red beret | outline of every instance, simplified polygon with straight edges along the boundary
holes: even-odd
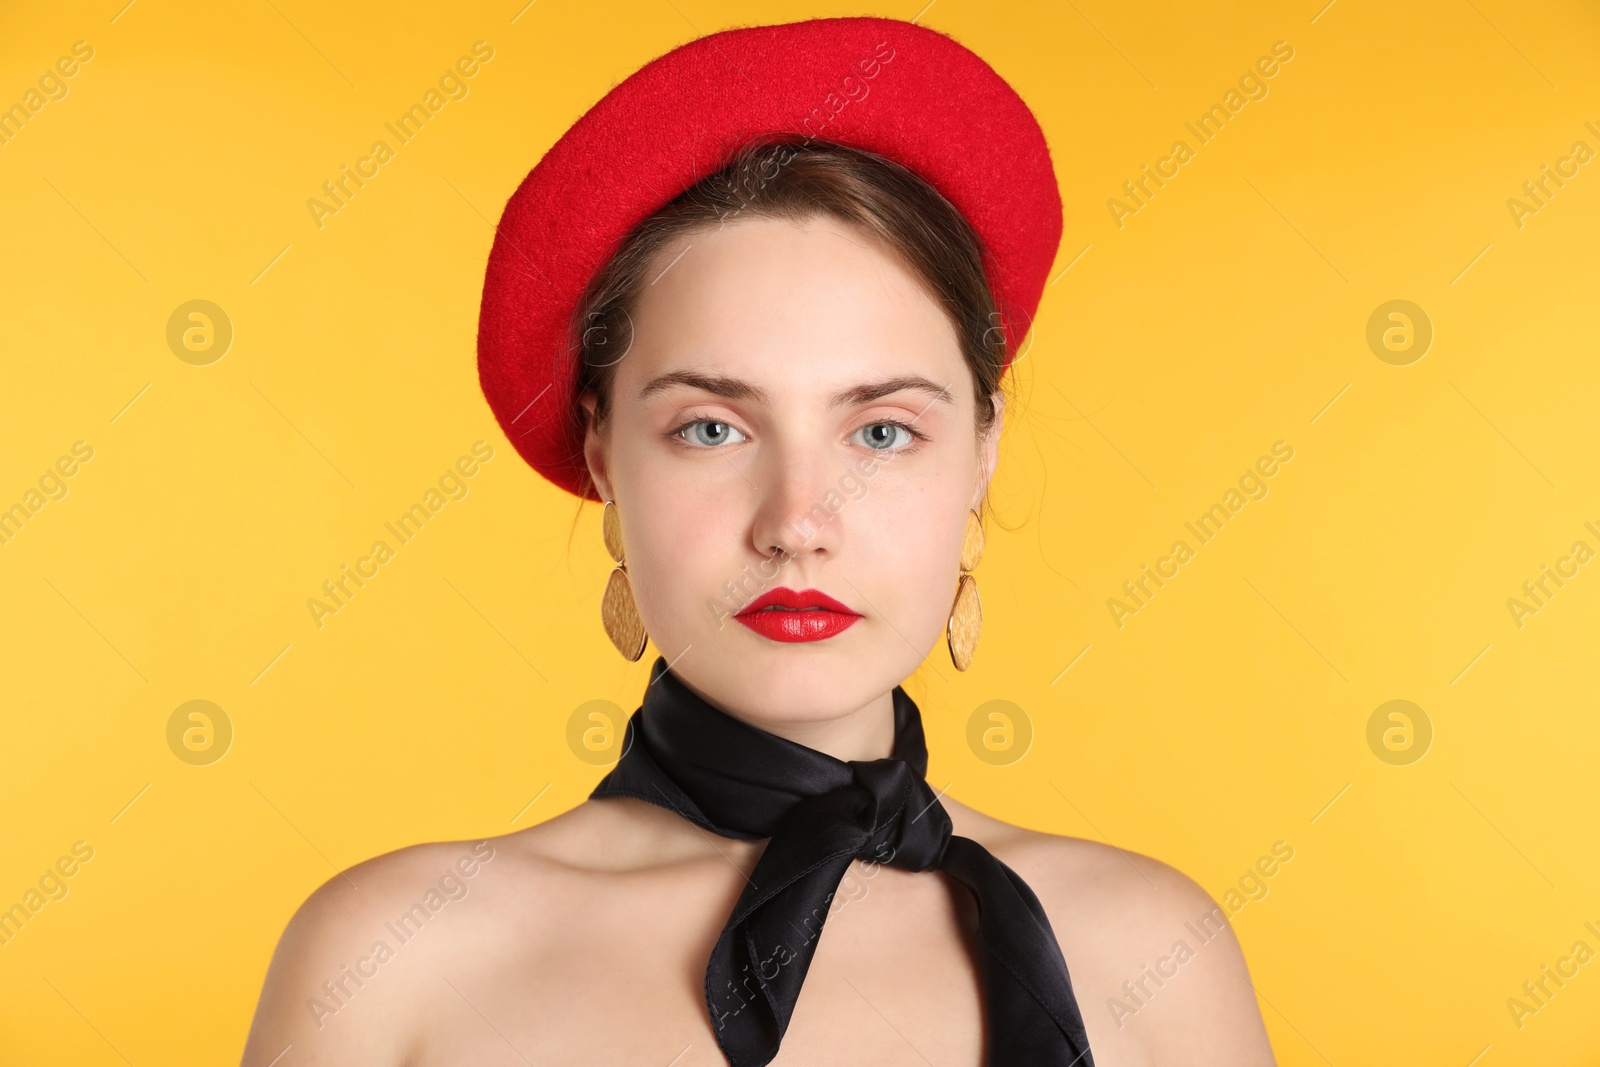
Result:
[[[992,288],[1006,328],[1008,365],[1030,326],[1056,252],[1062,227],[1060,198],[1043,133],[1026,104],[981,58],[943,34],[904,21],[866,17],[825,19],[724,31],[699,38],[651,62],[609,91],[550,148],[506,203],[488,261],[480,314],[478,356],[481,387],[502,428],[524,459],[554,484],[583,494],[588,472],[570,414],[577,368],[570,326],[586,285],[634,228],[686,189],[723,167],[734,150],[754,139],[788,137],[836,143],[890,157],[920,176],[960,210],[980,237]]]

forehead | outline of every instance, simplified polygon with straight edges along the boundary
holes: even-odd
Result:
[[[734,375],[777,391],[830,389],[885,374],[921,374],[959,394],[970,389],[960,347],[950,319],[911,268],[879,241],[854,227],[826,216],[802,220],[748,219],[682,237],[665,248],[650,267],[633,314],[634,338],[628,357],[618,364],[616,381],[623,392],[633,392],[659,373],[689,366]]]

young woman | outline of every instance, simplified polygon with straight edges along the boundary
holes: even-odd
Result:
[[[638,659],[648,638],[660,649],[620,760],[585,803],[541,825],[489,841],[423,845],[381,856],[327,882],[295,914],[273,958],[244,1058],[246,1064],[715,1064],[1210,1065],[1253,1067],[1273,1062],[1241,953],[1220,909],[1189,879],[1157,861],[1098,843],[1019,829],[932,792],[918,710],[900,685],[943,639],[957,668],[966,669],[982,628],[973,573],[1004,414],[1002,376],[1035,305],[1061,228],[1053,175],[1032,115],[987,66],[946,37],[890,20],[849,19],[727,32],[679,49],[613,90],[544,160],[510,202],[491,257],[479,351],[486,392],[510,439],[552,481],[605,504],[605,539],[618,562],[603,599],[606,630],[625,657]],[[838,57],[850,63],[843,108],[826,103],[829,131],[799,106]],[[735,144],[714,160],[661,124],[675,106]],[[712,90],[764,71],[777,73],[736,102]],[[632,155],[618,135],[630,126],[650,144]],[[963,107],[983,107],[981,133]]]

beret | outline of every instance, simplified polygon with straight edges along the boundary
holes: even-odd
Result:
[[[690,186],[721,169],[737,149],[757,139],[819,140],[877,153],[904,165],[952,202],[978,234],[1005,335],[1008,366],[1032,323],[1062,232],[1061,202],[1046,142],[1036,119],[1015,91],[978,56],[945,34],[892,18],[851,17],[732,29],[704,36],[657,58],[612,88],[552,145],[506,202],[488,258],[480,310],[478,360],[481,389],[504,432],[524,459],[554,485],[591,499],[581,436],[571,415],[578,370],[571,322],[586,288],[636,227]]]

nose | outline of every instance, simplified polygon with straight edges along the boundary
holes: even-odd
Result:
[[[780,445],[765,454],[759,475],[755,478],[757,503],[751,529],[753,548],[764,557],[780,554],[791,559],[815,555],[826,559],[837,553],[842,533],[839,509],[846,498],[836,484],[845,470],[832,471],[841,465],[839,459]]]

